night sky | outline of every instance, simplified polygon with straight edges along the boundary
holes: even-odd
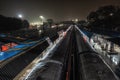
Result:
[[[119,7],[120,3],[120,0],[0,0],[0,14],[1,14],[5,16],[13,17],[17,17],[18,14],[23,14],[24,18],[28,20],[29,22],[38,21],[39,21],[39,16],[42,15],[46,18],[51,18],[55,20],[55,21],[68,20],[76,18],[83,19],[85,19],[88,14],[92,11],[96,10],[98,7],[106,5],[118,5]]]

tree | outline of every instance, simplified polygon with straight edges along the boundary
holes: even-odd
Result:
[[[27,20],[23,20],[23,28],[24,28],[28,29],[29,27],[29,22]]]
[[[96,12],[92,12],[87,16],[87,20],[90,22],[93,22],[98,20],[98,14]]]
[[[87,19],[89,22],[89,26],[92,26],[94,28],[100,28],[104,29],[102,28],[109,30],[114,30],[116,27],[120,26],[120,8],[117,6],[107,5],[109,6],[105,6],[98,8],[99,9],[95,11],[90,13],[87,17]]]
[[[23,20],[16,18],[11,17],[7,17],[0,15],[0,32],[7,32],[21,29],[29,26],[29,24],[27,20]]]

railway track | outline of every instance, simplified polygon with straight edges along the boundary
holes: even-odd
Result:
[[[49,57],[39,63],[45,65],[35,71],[32,76],[30,76],[28,80],[117,80],[115,76],[112,72],[106,65],[102,60],[97,53],[94,52],[84,39],[80,32],[73,27],[70,31],[69,31],[64,39],[59,46],[53,53],[53,54],[49,56]]]
[[[85,40],[80,32],[73,26],[68,32],[59,46],[54,50],[53,49],[53,53],[43,60],[42,60],[37,64],[42,64],[42,66],[38,65],[40,66],[34,70],[32,74],[29,76],[27,80],[118,80],[113,73],[106,65],[102,59],[100,58],[98,54],[93,51],[91,47],[87,44],[86,40]],[[43,42],[43,44],[41,44],[30,50],[22,55],[21,55],[0,68],[0,79],[5,80],[12,80],[17,75],[31,62],[47,47],[48,43],[46,45],[46,42]],[[53,39],[54,40],[55,36]],[[15,63],[20,63],[18,64]],[[57,35],[56,36],[57,38]]]

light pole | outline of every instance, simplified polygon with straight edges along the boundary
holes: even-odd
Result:
[[[43,24],[44,17],[43,16],[39,16],[40,20],[41,18],[41,23]]]

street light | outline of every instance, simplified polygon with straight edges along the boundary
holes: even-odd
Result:
[[[43,24],[44,17],[43,16],[39,16],[40,20],[41,18],[41,23]]]
[[[18,14],[19,19],[20,18],[23,18],[23,15],[22,14]]]
[[[110,12],[110,16],[113,16],[115,14],[111,13]]]
[[[42,19],[44,19],[44,17],[42,16],[39,17]]]

